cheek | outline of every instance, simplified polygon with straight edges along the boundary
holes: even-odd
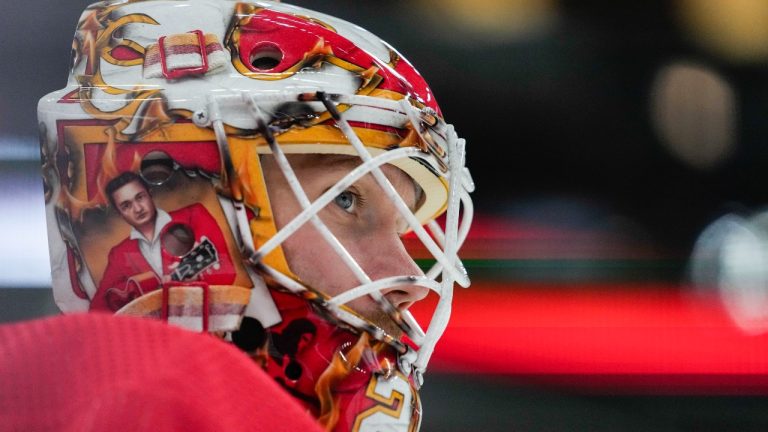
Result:
[[[304,283],[329,295],[333,296],[357,284],[353,274],[331,246],[325,240],[313,226],[304,226],[285,241],[283,249],[291,269]]]
[[[312,285],[315,285],[324,272],[317,270],[323,266],[322,258],[328,254],[327,246],[318,233],[309,227],[304,226],[286,239],[282,246],[290,267],[297,276],[304,281]]]
[[[132,219],[130,209],[124,211],[122,210],[119,211],[121,216],[125,219]]]

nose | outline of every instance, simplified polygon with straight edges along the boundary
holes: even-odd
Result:
[[[405,248],[399,236],[395,234],[390,234],[385,236],[381,236],[368,242],[364,242],[368,248],[366,255],[366,262],[359,263],[373,281],[394,276],[424,276],[423,272],[418,266]],[[424,299],[430,290],[422,286],[410,284],[382,289],[381,293],[399,310],[405,310],[418,301]]]

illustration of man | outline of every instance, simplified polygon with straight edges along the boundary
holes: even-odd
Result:
[[[91,310],[116,311],[137,297],[157,289],[164,283],[182,280],[199,280],[214,284],[232,284],[236,275],[223,234],[216,221],[203,205],[199,202],[168,213],[155,205],[147,184],[142,177],[132,172],[124,172],[109,182],[104,190],[111,205],[131,227],[130,235],[110,250],[107,265],[97,291],[91,302]],[[194,252],[195,246],[207,246],[195,262],[203,264],[198,271],[180,273],[183,257]]]

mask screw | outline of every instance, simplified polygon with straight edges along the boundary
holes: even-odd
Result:
[[[210,120],[207,111],[204,109],[200,109],[202,110],[195,111],[192,116],[193,121],[197,126],[202,127],[206,127],[210,125]]]

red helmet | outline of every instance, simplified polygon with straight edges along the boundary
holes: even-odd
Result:
[[[43,97],[38,106],[54,294],[62,311],[104,310],[127,315],[154,316],[191,329],[212,331],[239,345],[330,428],[364,430],[366,424],[417,425],[420,413],[417,390],[436,342],[447,325],[454,283],[466,287],[470,283],[457,252],[471,225],[473,183],[465,165],[464,142],[444,120],[432,92],[414,67],[389,45],[360,27],[324,14],[278,2],[244,2],[213,0],[102,1],[87,8],[79,21],[73,46],[73,63],[67,87]],[[365,269],[318,213],[335,200],[353,199],[344,193],[363,178],[369,178],[407,227],[403,231],[421,258],[432,258],[432,268],[403,274],[373,275]],[[307,282],[293,264],[285,244],[304,227],[312,227],[355,283],[340,293]],[[316,155],[316,166],[332,156],[356,160],[353,168],[312,199],[297,177],[296,155]],[[430,289],[440,298],[425,332],[407,310],[393,305],[383,293],[407,287]],[[283,223],[271,204],[278,201],[264,158],[269,158],[299,209]],[[388,327],[347,305],[358,298],[370,298],[395,327]],[[394,166],[415,184],[414,203],[406,203],[388,175]]]

